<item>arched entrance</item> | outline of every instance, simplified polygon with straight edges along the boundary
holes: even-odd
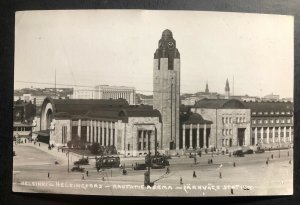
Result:
[[[46,115],[46,129],[49,129],[53,118],[53,113],[52,109],[48,109]]]
[[[49,98],[45,98],[45,99],[42,105],[41,110],[41,116],[40,120],[41,124],[40,126],[41,130],[48,130],[50,128],[51,122],[53,118],[54,111],[54,107],[53,100]]]

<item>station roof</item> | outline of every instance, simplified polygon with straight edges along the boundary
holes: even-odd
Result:
[[[294,109],[294,104],[291,102],[243,102],[243,104],[253,112],[290,112],[292,113]]]
[[[181,124],[212,124],[212,122],[204,119],[203,118],[200,114],[191,112],[182,112],[180,115],[180,120]]]
[[[83,99],[49,99],[49,97],[47,102],[52,102],[54,114],[53,112],[55,118],[76,119],[109,119],[113,121],[122,120],[128,121],[128,117],[158,117],[161,119],[160,111],[153,109],[153,107],[148,105],[129,105],[127,101],[123,99],[119,99],[115,100],[111,99],[89,100]]]
[[[200,108],[217,109],[247,109],[244,104],[240,101],[235,99],[209,99],[205,98],[205,99],[200,100],[196,102],[194,107],[196,108]]]

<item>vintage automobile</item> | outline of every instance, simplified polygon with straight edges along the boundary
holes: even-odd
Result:
[[[164,166],[169,166],[169,161],[168,161],[166,156],[162,155],[151,156],[151,158],[150,156],[151,161],[149,160],[149,156],[148,154],[145,158],[145,163],[147,167],[151,166],[151,168],[156,169],[161,169],[166,167]]]
[[[83,158],[79,159],[79,160],[74,162],[74,165],[78,165],[76,166],[81,165],[88,165],[89,163],[89,162],[88,158]]]
[[[96,167],[99,172],[100,169],[111,168],[116,168],[120,167],[120,158],[117,156],[103,156],[101,157],[96,159]]]
[[[243,150],[236,150],[233,152],[233,156],[240,157],[244,157],[244,155]]]
[[[257,147],[256,153],[264,153],[265,151],[265,149],[260,147]]]
[[[135,170],[146,170],[147,167],[145,163],[136,163],[134,167],[132,168]]]
[[[70,170],[73,172],[84,172],[85,170],[85,169],[79,166],[75,166]]]

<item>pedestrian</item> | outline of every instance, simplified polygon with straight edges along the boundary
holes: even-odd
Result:
[[[193,171],[193,178],[196,178],[197,177],[195,171]]]
[[[231,190],[231,194],[234,194],[233,189],[232,187]]]
[[[211,159],[211,164],[213,164],[213,159]]]
[[[291,164],[291,160],[289,160],[289,164]]]
[[[221,180],[222,176],[222,173],[220,171],[219,173],[219,177]]]
[[[272,160],[273,158],[273,153],[271,156]]]
[[[170,172],[169,167],[167,167],[166,172],[166,174],[169,174]]]
[[[104,175],[102,178],[102,181],[105,181]]]
[[[48,180],[50,177],[50,172],[48,172]]]
[[[126,176],[127,172],[124,167],[122,174],[123,173],[124,176],[125,174]]]
[[[89,173],[90,172],[86,171],[86,175],[88,178]]]
[[[40,147],[40,142],[39,145]]]
[[[180,177],[180,185],[184,184],[183,183],[182,177]]]
[[[266,165],[268,165],[268,159],[266,162]]]
[[[202,156],[202,152],[200,150],[199,154],[200,158]]]
[[[82,176],[82,180],[86,179],[85,178],[83,173]]]
[[[234,161],[233,165],[235,168],[236,165]]]

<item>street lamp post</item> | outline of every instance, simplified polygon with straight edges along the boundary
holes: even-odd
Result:
[[[68,174],[69,172],[69,152],[70,154],[69,148],[67,153],[68,157]]]

